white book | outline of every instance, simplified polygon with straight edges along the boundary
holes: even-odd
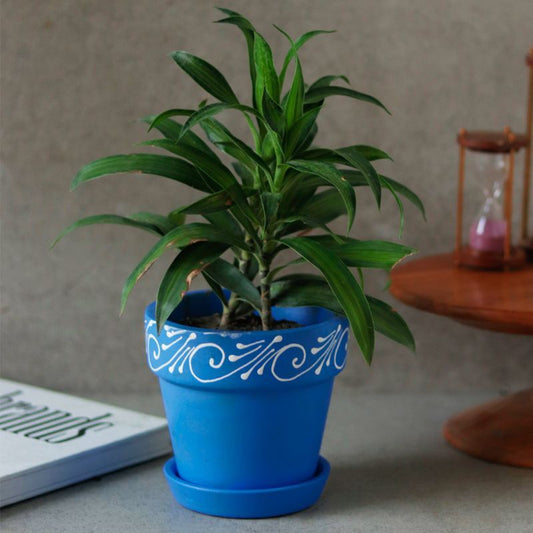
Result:
[[[115,470],[169,453],[171,449],[166,420],[161,418],[8,380],[0,379],[0,507]]]

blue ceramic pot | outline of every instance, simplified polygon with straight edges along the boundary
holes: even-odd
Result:
[[[274,318],[297,321],[303,327],[273,331],[225,331],[201,329],[179,324],[184,318],[214,314],[221,310],[218,298],[210,291],[192,291],[187,294],[158,335],[156,327],[154,302],[147,307],[145,317],[146,343],[148,364],[159,380],[175,457],[164,468],[175,496],[186,506],[204,513],[226,516],[271,516],[299,510],[312,504],[319,496],[329,472],[329,464],[319,454],[334,378],[344,368],[348,333],[347,320],[319,307],[273,308]],[[271,501],[267,510],[260,502]],[[296,501],[289,504],[291,490]]]

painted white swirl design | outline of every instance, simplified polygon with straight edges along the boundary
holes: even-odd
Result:
[[[320,375],[325,367],[332,367],[339,372],[345,365],[348,328],[337,325],[331,332],[324,336],[319,336],[308,351],[302,344],[293,343],[285,344],[283,335],[277,335],[269,340],[264,339],[246,344],[239,342],[240,334],[222,334],[218,332],[197,333],[165,325],[159,337],[156,332],[155,320],[146,320],[145,324],[146,344],[149,366],[155,373],[165,367],[170,374],[189,372],[199,383],[210,383],[222,381],[236,374],[243,380],[247,380],[254,372],[261,377],[266,372],[279,382],[293,381],[310,372]],[[213,334],[223,338],[225,344],[232,343],[228,354],[221,346],[213,342],[203,342],[205,336],[208,341]],[[205,365],[198,364],[202,357],[208,357],[208,367],[212,376],[200,375]]]

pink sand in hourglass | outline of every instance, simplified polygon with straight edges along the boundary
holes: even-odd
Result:
[[[474,222],[470,228],[469,239],[470,247],[481,251],[494,252],[503,252],[506,232],[506,220],[500,220],[482,219]]]

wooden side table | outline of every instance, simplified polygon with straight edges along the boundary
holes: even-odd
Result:
[[[501,271],[482,271],[456,267],[452,253],[421,258],[397,265],[392,271],[390,292],[397,298],[410,306],[454,319],[470,326],[508,333],[533,335],[533,264],[519,270]],[[444,436],[449,443],[462,451],[485,460],[504,464],[527,467],[533,467],[533,388],[470,409],[453,417],[447,421],[443,429]],[[533,341],[531,352],[533,358]]]

